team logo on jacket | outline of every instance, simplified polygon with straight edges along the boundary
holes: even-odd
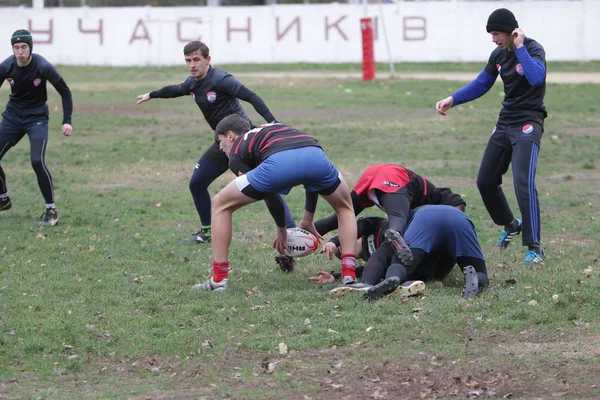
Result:
[[[502,68],[500,64],[496,64],[496,68],[499,74],[500,72],[501,74],[501,70]]]
[[[195,95],[192,91],[190,94],[195,101]]]
[[[398,185],[398,184],[387,181],[383,181],[382,183],[387,186],[394,187],[400,187],[400,185]]]
[[[214,103],[216,101],[217,97],[217,96],[216,92],[210,91],[211,92],[207,92],[206,95],[207,100],[211,103]]]
[[[519,75],[523,76],[524,74],[523,68],[522,64],[518,63],[516,66],[516,71]]]
[[[35,78],[37,79],[34,79],[33,83],[35,87],[38,87],[41,83],[42,82],[40,78]]]
[[[7,80],[11,86],[14,86],[14,80],[11,78],[7,78]]]
[[[523,136],[530,136],[534,129],[532,125],[528,124],[524,126],[523,125],[522,132],[523,132]]]

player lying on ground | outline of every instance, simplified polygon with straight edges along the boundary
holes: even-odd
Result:
[[[360,281],[333,289],[330,294],[335,297],[340,297],[351,291],[357,290],[364,292],[364,297],[373,300],[392,292],[405,280],[417,281],[443,280],[457,262],[465,277],[463,297],[472,298],[489,285],[485,261],[472,223],[464,213],[454,207],[439,205],[427,205],[415,209],[404,236],[414,257],[414,264],[408,268],[399,261],[390,245],[385,242],[384,232],[389,228],[389,220],[378,217],[360,218],[357,222],[357,242],[356,255],[366,261]],[[334,236],[322,248],[330,260],[338,250],[339,240]],[[312,279],[320,283],[332,281],[333,277],[325,272]]]
[[[355,279],[355,264],[354,245],[357,228],[348,187],[315,138],[290,126],[278,123],[264,125],[251,130],[250,122],[237,115],[230,115],[219,123],[215,131],[215,139],[219,142],[220,148],[229,158],[229,167],[238,177],[231,182],[213,198],[212,222],[213,277],[206,282],[193,286],[197,289],[216,291],[227,290],[229,263],[228,255],[232,237],[232,213],[243,206],[267,198],[271,199],[270,211],[277,226],[275,248],[283,255],[287,239],[283,203],[279,194],[287,194],[294,186],[303,185],[306,191],[305,211],[300,226],[321,239],[314,226],[314,214],[319,194],[325,198],[333,208],[339,220],[342,270],[342,280],[352,283]]]
[[[355,215],[359,214],[364,209],[375,205],[387,214],[389,221],[389,226],[384,234],[386,242],[392,244],[398,257],[406,266],[410,266],[412,262],[412,255],[401,234],[406,228],[409,210],[427,204],[443,204],[457,207],[464,211],[467,204],[462,198],[447,188],[436,188],[431,182],[402,166],[391,164],[379,164],[370,167],[359,177],[358,181],[352,190],[351,195]],[[337,228],[336,217],[333,215],[317,221],[315,225],[319,234],[323,235]]]

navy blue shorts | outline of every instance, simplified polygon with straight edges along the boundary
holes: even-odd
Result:
[[[308,192],[315,192],[326,195],[333,193],[341,181],[341,175],[328,158],[322,149],[318,147],[311,146],[282,151],[272,154],[254,169],[236,179],[236,183],[241,192],[249,185],[258,192],[273,194],[288,194],[293,187],[303,185]]]
[[[15,107],[9,102],[6,109],[2,114],[3,119],[0,123],[0,139],[10,143],[14,146],[22,139],[25,134],[28,134],[31,140],[40,139],[48,139],[48,107],[45,105],[31,109],[23,109]]]
[[[454,207],[443,205],[428,205],[417,208],[403,237],[411,248],[418,248],[427,253],[433,253],[443,249],[453,257],[473,257],[485,260],[473,225],[466,214]]]

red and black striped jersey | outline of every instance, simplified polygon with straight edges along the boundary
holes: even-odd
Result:
[[[242,135],[235,141],[229,156],[229,168],[238,176],[246,173],[256,167],[272,154],[283,151],[293,149],[312,146],[322,148],[315,138],[290,126],[279,123],[272,123],[263,125],[253,129]]]

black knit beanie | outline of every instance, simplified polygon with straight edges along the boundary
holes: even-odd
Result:
[[[21,29],[14,32],[11,38],[11,45],[14,45],[16,43],[24,43],[28,44],[31,54],[33,45],[31,33],[27,30],[23,29]]]
[[[488,33],[493,31],[511,33],[515,29],[519,27],[518,23],[513,13],[507,9],[501,8],[494,11],[489,17],[487,22],[486,29]]]

